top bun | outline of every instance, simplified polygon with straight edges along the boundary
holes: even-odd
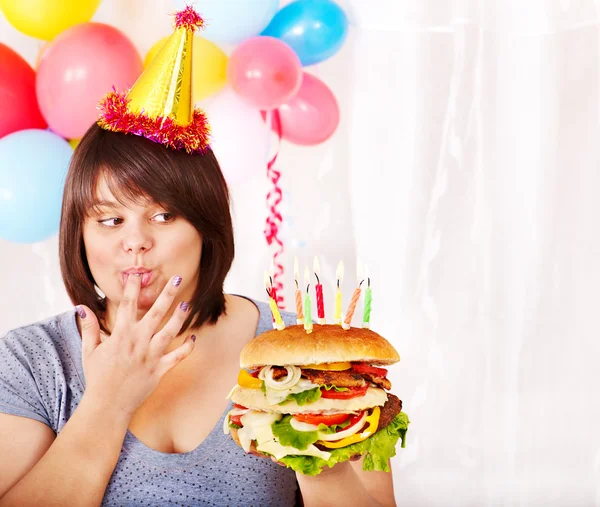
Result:
[[[281,330],[271,330],[261,334],[246,345],[240,353],[240,367],[245,368],[252,368],[269,365],[294,365],[299,366],[313,364],[340,362],[364,362],[372,364],[387,365],[398,362],[400,358],[393,346],[384,338],[371,330],[362,328],[352,328],[346,331],[339,325],[322,325],[314,324],[312,333],[307,333],[302,325],[293,325]]]

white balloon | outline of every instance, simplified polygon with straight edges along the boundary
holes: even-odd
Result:
[[[226,87],[218,94],[205,101],[199,105],[207,115],[211,130],[211,147],[220,165],[224,175],[229,185],[236,185],[262,173],[266,173],[266,158],[270,133],[259,111],[246,104],[231,88]]]

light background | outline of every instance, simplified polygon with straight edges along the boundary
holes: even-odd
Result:
[[[328,84],[339,100],[343,119],[333,139],[313,149],[283,144],[277,166],[283,173],[286,256],[286,301],[290,307],[293,256],[297,254],[302,267],[319,254],[327,304],[332,310],[335,269],[338,259],[346,261],[345,306],[351,295],[357,257],[370,268],[374,298],[372,327],[390,339],[403,359],[389,374],[412,422],[406,446],[393,461],[396,496],[400,506],[600,506],[599,355],[600,208],[599,43],[599,2],[590,0],[462,0],[348,0],[340,3],[352,19],[349,37],[341,51],[330,60],[308,69]],[[71,308],[60,278],[56,237],[35,245],[16,245],[0,240],[0,333]],[[267,184],[263,167],[249,167],[250,179],[233,187],[237,256],[226,285],[229,291],[263,298],[263,272],[269,265],[269,253],[263,237]],[[124,30],[143,56],[157,39],[170,33],[169,0],[104,0],[94,18]],[[0,15],[0,39],[34,64],[42,43],[16,32]]]

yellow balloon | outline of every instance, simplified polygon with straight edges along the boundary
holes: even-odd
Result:
[[[90,21],[101,0],[0,0],[0,8],[10,23],[18,30],[28,35],[39,39],[50,40],[66,29],[76,24]]]
[[[226,54],[214,43],[199,36],[194,36],[193,47],[192,76],[192,101],[196,103],[220,90],[226,83],[226,70],[228,58]],[[150,62],[156,55],[168,37],[164,37],[154,44],[146,56],[144,63],[144,68],[146,68]]]
[[[67,141],[71,146],[74,150],[77,147],[81,139],[71,139]]]

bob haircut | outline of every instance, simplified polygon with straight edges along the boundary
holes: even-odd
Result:
[[[226,311],[223,284],[234,258],[234,243],[228,187],[213,152],[209,148],[204,155],[193,155],[173,150],[139,136],[110,132],[94,123],[82,138],[73,155],[65,182],[59,233],[59,254],[62,277],[68,294],[73,304],[85,304],[97,315],[102,331],[109,333],[105,326],[106,300],[98,294],[87,260],[83,237],[83,223],[95,210],[96,187],[100,175],[104,176],[111,191],[121,204],[132,202],[139,204],[157,203],[176,216],[184,218],[194,226],[202,237],[202,255],[198,260],[201,276],[189,305],[189,314],[182,328],[182,333],[191,327],[197,327],[206,322],[215,323],[221,314]]]

